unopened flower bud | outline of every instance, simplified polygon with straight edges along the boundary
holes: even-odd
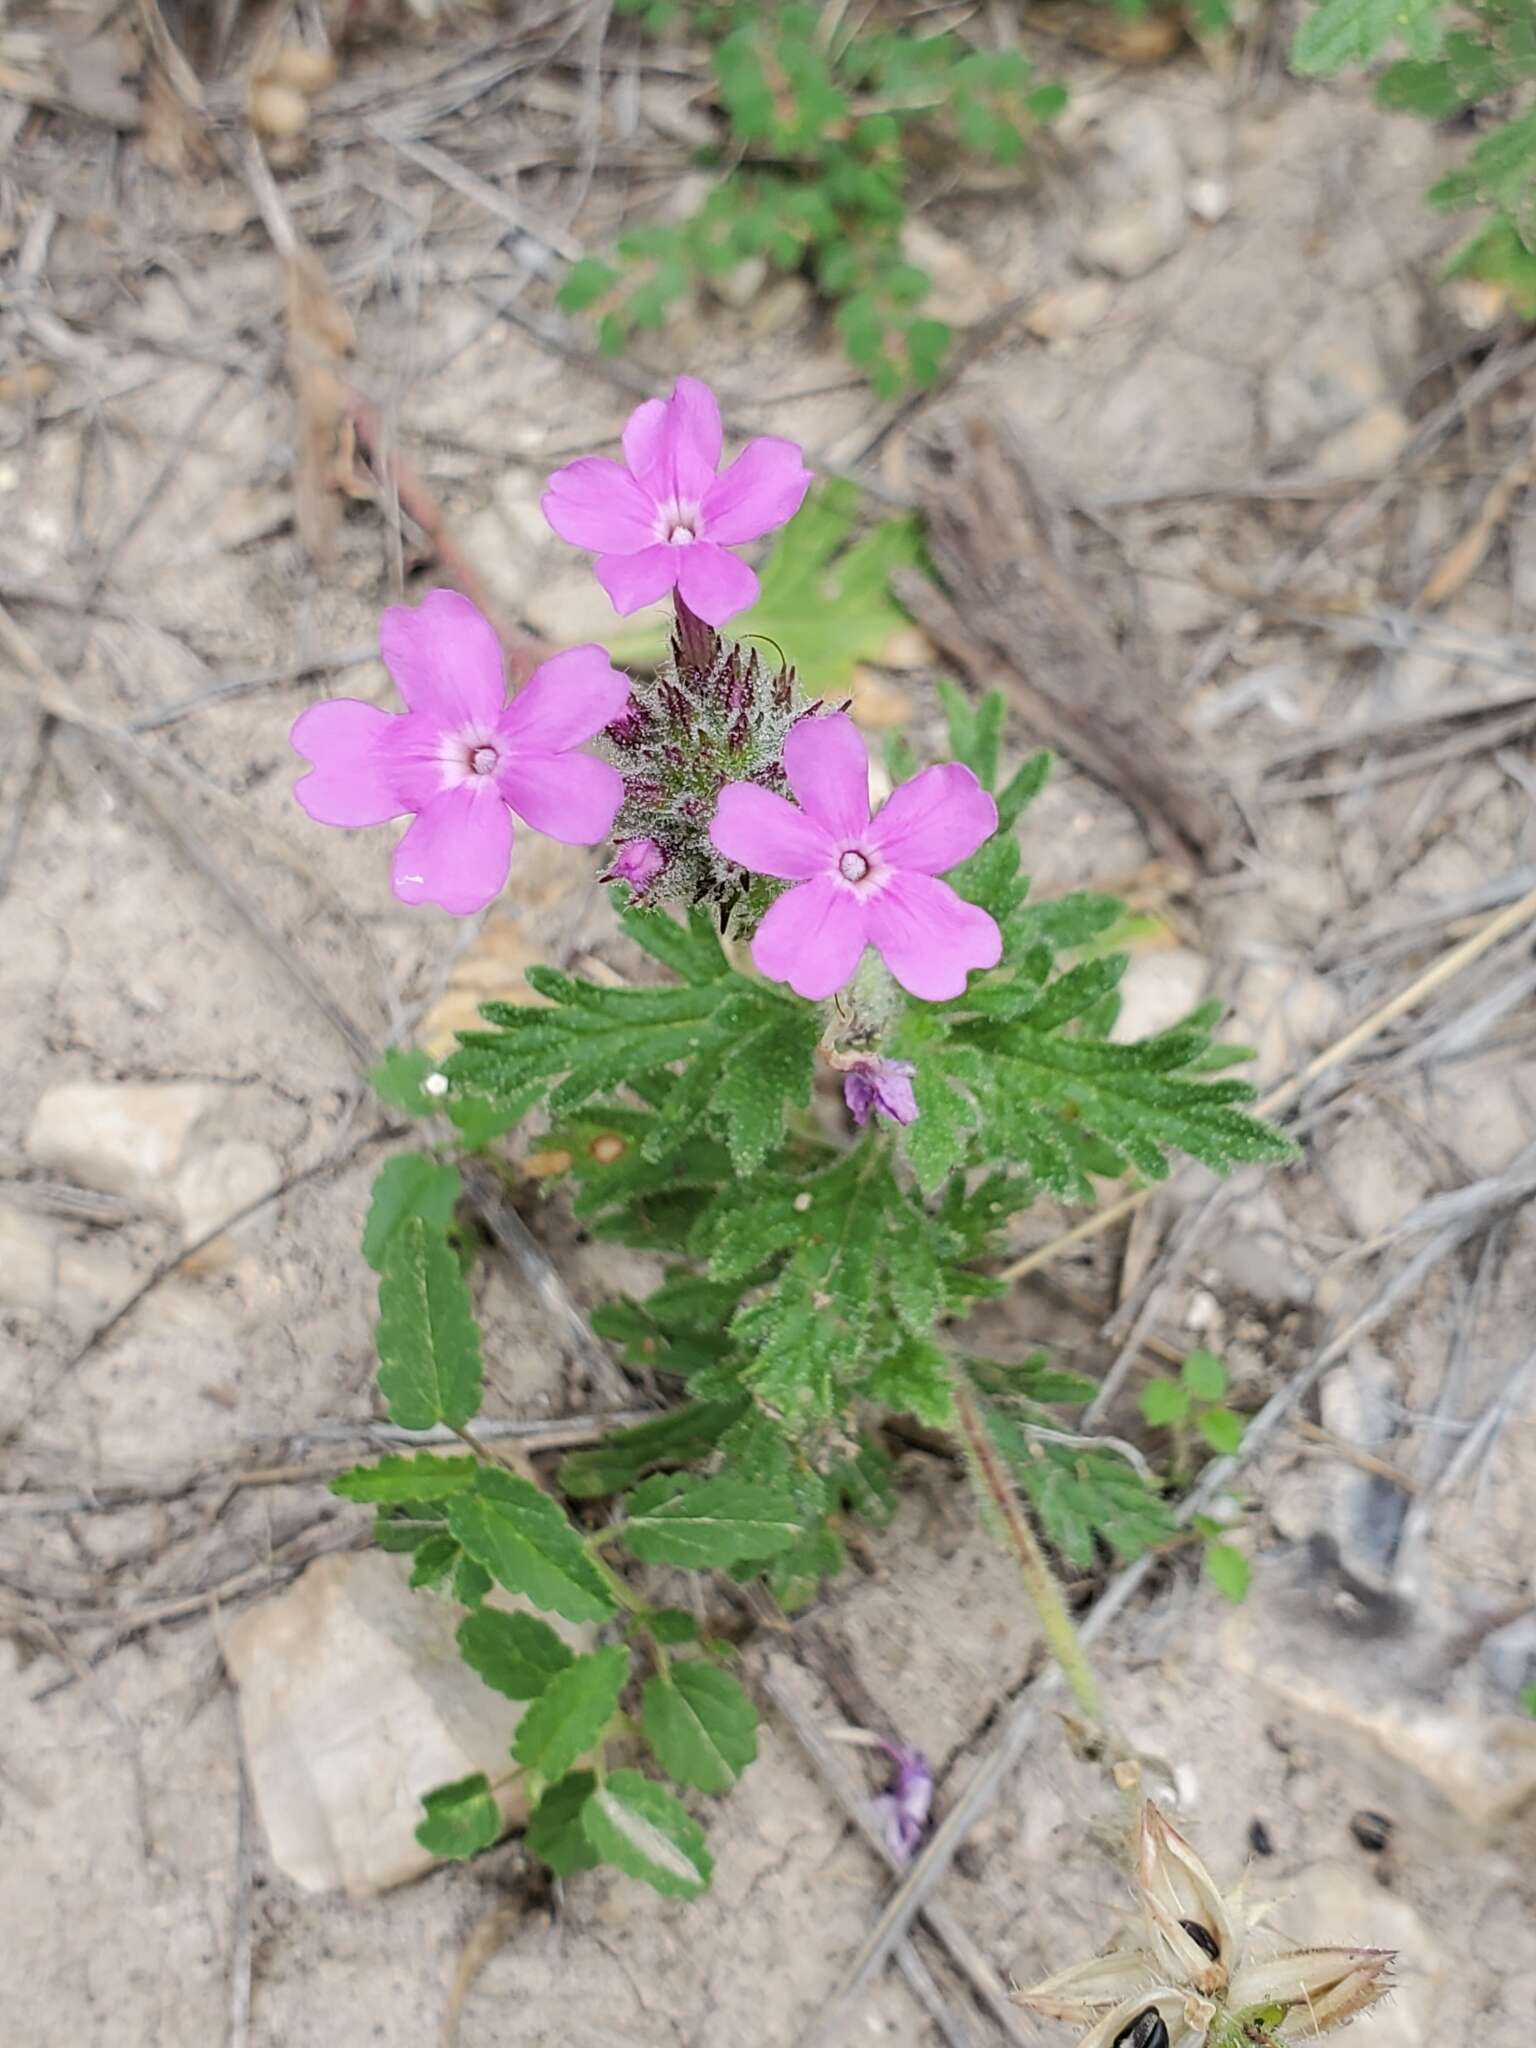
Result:
[[[665,855],[657,842],[648,836],[624,841],[616,849],[613,862],[601,880],[627,882],[637,895],[642,895],[662,873],[666,865]]]
[[[884,1747],[892,1762],[893,1772],[887,1790],[873,1802],[882,1819],[888,1847],[898,1860],[905,1863],[911,1858],[927,1826],[934,1788],[932,1769],[924,1753],[906,1744],[884,1743]]]
[[[844,1078],[845,1102],[856,1123],[863,1127],[872,1111],[892,1122],[910,1126],[919,1115],[912,1084],[915,1067],[910,1062],[882,1059],[860,1060],[845,1071]]]

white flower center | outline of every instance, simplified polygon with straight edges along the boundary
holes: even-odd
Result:
[[[861,883],[870,873],[872,863],[865,854],[856,849],[848,849],[840,855],[838,862],[838,873],[849,883]]]
[[[667,539],[670,544],[677,545],[691,544],[695,538],[692,528],[683,522],[679,521],[671,527],[667,534]]]
[[[498,763],[499,757],[497,749],[490,745],[479,745],[474,748],[469,757],[469,766],[472,773],[478,776],[486,776],[493,773]]]

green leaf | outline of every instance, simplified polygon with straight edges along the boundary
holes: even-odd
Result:
[[[1227,1390],[1227,1374],[1223,1362],[1209,1351],[1197,1349],[1186,1356],[1181,1367],[1182,1382],[1196,1398],[1206,1401],[1220,1401]]]
[[[461,1555],[460,1548],[451,1536],[446,1533],[430,1537],[415,1548],[409,1583],[412,1588],[421,1589],[437,1584],[450,1575]]]
[[[729,1401],[688,1403],[654,1419],[614,1433],[597,1446],[570,1454],[562,1463],[559,1474],[561,1490],[574,1498],[597,1498],[617,1492],[634,1483],[655,1464],[691,1462],[712,1448],[744,1409],[743,1399]]]
[[[427,1093],[422,1085],[436,1070],[438,1063],[433,1056],[419,1049],[395,1047],[385,1053],[383,1060],[369,1072],[368,1079],[375,1092],[383,1101],[413,1116],[424,1116],[436,1113],[443,1107],[440,1096]]]
[[[374,1271],[382,1271],[387,1253],[397,1231],[408,1217],[419,1217],[439,1236],[450,1226],[461,1189],[460,1177],[456,1168],[442,1165],[421,1153],[405,1153],[388,1160],[375,1178],[363,1239],[363,1255]]]
[[[1211,1582],[1224,1597],[1235,1604],[1243,1601],[1250,1586],[1251,1570],[1249,1560],[1241,1550],[1226,1542],[1211,1542],[1206,1545],[1204,1553],[1205,1571]]]
[[[556,304],[566,312],[579,312],[587,310],[605,296],[619,280],[620,273],[607,264],[595,258],[584,257],[572,264],[556,296]]]
[[[685,1611],[677,1608],[664,1608],[651,1611],[645,1618],[644,1626],[657,1641],[668,1646],[689,1643],[697,1639],[698,1626],[693,1617]]]
[[[646,1482],[627,1499],[622,1541],[632,1555],[644,1562],[707,1568],[767,1558],[789,1547],[803,1533],[792,1500],[769,1489],[727,1478],[695,1480],[676,1475],[660,1475]]]
[[[596,1865],[600,1859],[582,1827],[582,1811],[597,1786],[596,1775],[588,1769],[570,1773],[547,1788],[531,1816],[525,1840],[529,1851],[563,1878]]]
[[[349,1500],[378,1504],[403,1504],[441,1501],[474,1487],[479,1461],[469,1454],[444,1456],[426,1451],[409,1455],[389,1456],[372,1465],[355,1467],[337,1476],[330,1484],[331,1491]]]
[[[532,1483],[503,1470],[482,1469],[476,1491],[451,1501],[448,1513],[449,1529],[470,1556],[480,1563],[500,1585],[571,1621],[602,1621],[616,1612],[612,1594],[581,1539],[557,1504]]]
[[[624,1645],[615,1645],[577,1657],[550,1678],[526,1710],[518,1726],[512,1752],[514,1759],[547,1780],[564,1777],[581,1755],[594,1748],[616,1709],[630,1670],[630,1652]]]
[[[674,1780],[706,1792],[727,1792],[757,1753],[755,1709],[738,1681],[728,1673],[700,1661],[673,1662],[666,1677],[655,1676],[645,1684],[641,1720],[646,1739],[658,1763]]]
[[[466,1617],[457,1630],[457,1640],[461,1656],[486,1684],[511,1699],[525,1701],[539,1697],[553,1678],[571,1664],[574,1655],[566,1643],[548,1624],[526,1614],[482,1608]]]
[[[929,1339],[909,1338],[893,1355],[876,1368],[868,1383],[868,1395],[897,1413],[908,1413],[934,1428],[946,1428],[953,1419],[953,1398],[949,1362],[943,1350]]]
[[[1197,1426],[1208,1445],[1221,1455],[1233,1455],[1241,1446],[1245,1427],[1242,1417],[1223,1407],[1213,1407],[1203,1411],[1197,1418]]]
[[[1331,75],[1353,64],[1363,64],[1380,52],[1392,38],[1407,10],[1403,0],[1323,0],[1300,25],[1291,50],[1292,70],[1303,76]],[[1409,0],[1409,5],[1422,4],[1422,0]]]
[[[643,1880],[664,1895],[694,1897],[708,1887],[713,1866],[702,1831],[671,1792],[637,1771],[627,1769],[612,1772],[582,1806],[582,1824],[590,1843],[602,1859],[630,1876]]]
[[[1521,1704],[1527,1713],[1536,1716],[1536,1684],[1524,1687],[1519,1696]]]
[[[504,1825],[485,1773],[478,1773],[436,1788],[422,1796],[426,1817],[415,1830],[417,1842],[436,1857],[458,1860],[468,1858],[493,1845]]]
[[[744,631],[794,649],[799,677],[808,694],[832,696],[848,682],[858,663],[878,661],[894,635],[909,624],[907,615],[890,593],[890,577],[899,568],[918,568],[923,560],[917,520],[908,517],[885,519],[858,539],[852,539],[859,502],[857,488],[841,479],[820,485],[780,535],[760,573],[761,595],[744,622]]]
[[[1169,1378],[1157,1377],[1148,1381],[1141,1390],[1140,1399],[1141,1412],[1145,1420],[1154,1427],[1168,1426],[1183,1420],[1189,1412],[1191,1396],[1187,1387]]]
[[[453,1576],[453,1597],[459,1604],[472,1609],[478,1608],[491,1589],[493,1582],[488,1572],[476,1561],[461,1552]]]
[[[400,1222],[389,1243],[379,1287],[378,1383],[394,1424],[409,1430],[425,1430],[440,1424],[463,1428],[477,1412],[482,1392],[479,1336],[466,1283],[451,1248],[418,1214]]]

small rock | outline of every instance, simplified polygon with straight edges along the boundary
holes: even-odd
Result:
[[[274,1861],[288,1877],[308,1891],[344,1888],[353,1897],[366,1896],[421,1875],[435,1860],[415,1840],[423,1792],[480,1771],[496,1786],[509,1775],[508,1748],[522,1710],[486,1686],[460,1659],[454,1637],[460,1611],[442,1596],[409,1589],[409,1558],[371,1551],[319,1558],[287,1590],[238,1616],[224,1631],[223,1652],[237,1691],[250,1783]],[[527,1816],[526,1792],[520,1779],[501,1786],[497,1796],[509,1824]]]
[[[1186,199],[1189,211],[1205,224],[1214,224],[1225,218],[1231,208],[1231,189],[1221,180],[1211,176],[1192,179],[1187,189]]]
[[[1412,434],[1412,426],[1404,413],[1394,405],[1384,404],[1376,406],[1323,442],[1314,453],[1312,467],[1319,476],[1340,479],[1372,476],[1387,473]]]
[[[0,1300],[13,1306],[48,1312],[54,1304],[58,1278],[58,1256],[54,1235],[34,1219],[6,1205],[0,1208]]]
[[[145,1197],[156,1195],[177,1173],[195,1127],[219,1100],[216,1090],[199,1083],[107,1084],[66,1084],[47,1091],[37,1105],[26,1140],[27,1155],[33,1163],[96,1190]]]
[[[902,252],[907,261],[928,274],[933,286],[923,310],[955,327],[972,327],[997,310],[1007,297],[1007,285],[998,268],[981,265],[963,246],[918,217],[909,217],[901,232]]]
[[[1124,279],[1141,276],[1182,246],[1187,230],[1184,190],[1184,168],[1170,122],[1151,105],[1132,103],[1111,115],[1098,133],[1105,153],[1093,180],[1093,221],[1082,250],[1088,260]]]
[[[1297,450],[1341,429],[1387,398],[1387,377],[1379,356],[1373,325],[1364,310],[1342,301],[1335,303],[1286,351],[1269,374],[1264,391],[1265,426],[1271,443],[1278,452]]]
[[[737,310],[743,309],[755,299],[767,281],[768,265],[766,257],[754,254],[725,272],[709,274],[708,287],[714,296],[723,303]]]
[[[252,1140],[231,1140],[218,1143],[187,1160],[175,1178],[174,1195],[182,1217],[184,1236],[189,1243],[204,1238],[279,1185],[283,1173],[277,1156],[268,1146]]]
[[[1302,1945],[1342,1945],[1386,1948],[1397,1952],[1393,1997],[1358,2024],[1360,2040],[1371,2048],[1424,2048],[1445,2038],[1435,2020],[1446,1976],[1447,1954],[1430,1926],[1407,1900],[1380,1886],[1362,1882],[1358,1864],[1340,1859],[1310,1866],[1288,1886],[1283,1919],[1286,1937]]]
[[[901,727],[910,727],[915,712],[910,692],[864,665],[855,666],[850,682],[854,718],[866,731],[882,733]]]
[[[1049,342],[1075,338],[1090,331],[1102,321],[1113,303],[1114,289],[1105,279],[1097,278],[1081,281],[1046,294],[1033,305],[1026,316],[1026,326],[1037,338]]]
[[[1174,1025],[1202,1000],[1209,980],[1209,962],[1201,955],[1185,947],[1166,946],[1133,954],[1130,965],[1120,985],[1121,1009],[1114,1035],[1123,1044],[1161,1031]]]

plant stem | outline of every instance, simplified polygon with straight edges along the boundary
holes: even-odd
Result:
[[[971,1475],[996,1518],[1040,1623],[1048,1648],[1057,1662],[1082,1713],[1100,1735],[1105,1747],[1105,1762],[1111,1767],[1133,1755],[1106,1705],[1098,1681],[1053,1572],[988,1435],[983,1417],[969,1387],[957,1372],[953,1384],[955,1411]]]

